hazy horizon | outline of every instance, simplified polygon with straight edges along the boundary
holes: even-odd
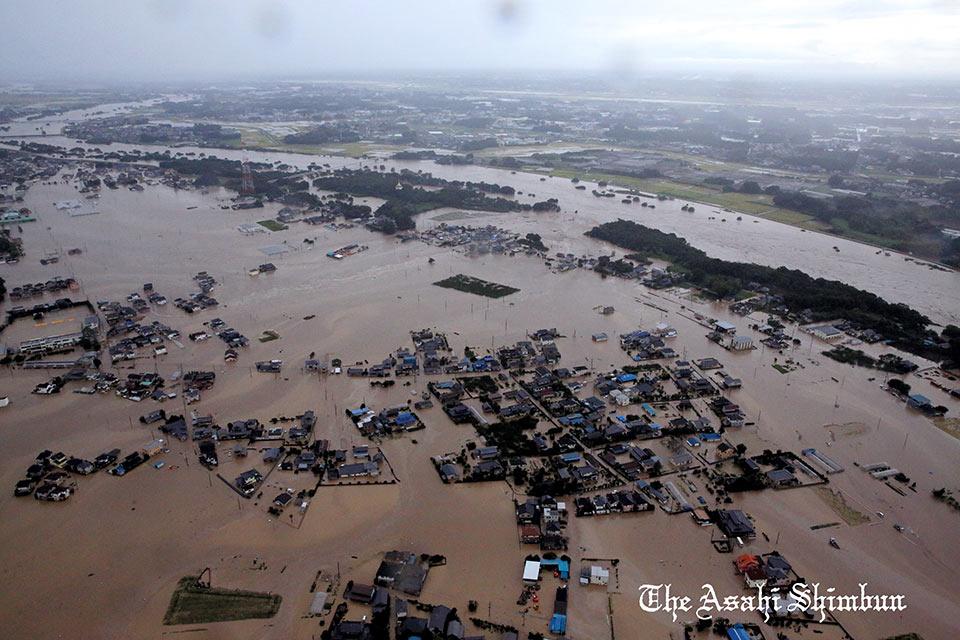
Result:
[[[820,78],[899,79],[906,80],[957,79],[960,67],[960,3],[943,0],[811,0],[801,3],[744,0],[726,7],[707,0],[689,0],[672,3],[600,1],[587,5],[566,0],[471,0],[455,3],[414,0],[403,3],[379,3],[368,0],[341,4],[296,0],[282,3],[253,0],[191,2],[176,0],[119,3],[102,0],[64,4],[45,0],[7,0],[0,9],[0,16],[8,27],[2,82],[89,81],[187,81],[238,78],[298,78],[351,75],[365,76],[398,72],[583,72],[628,77],[667,72],[805,79]]]

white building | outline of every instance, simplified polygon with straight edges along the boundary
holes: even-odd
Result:
[[[527,560],[524,565],[523,578],[523,582],[537,582],[540,578],[540,561]]]
[[[720,333],[731,334],[735,333],[736,329],[735,325],[727,321],[718,321],[714,323],[714,329]]]
[[[616,405],[623,407],[624,406],[628,406],[631,402],[630,398],[626,394],[619,390],[616,389],[610,392],[610,398],[614,401]]]
[[[678,335],[676,330],[669,323],[663,322],[658,322],[655,327],[653,333],[658,336],[664,339],[669,339],[674,338]]]
[[[21,342],[19,349],[20,354],[30,355],[54,352],[74,347],[82,341],[83,333],[73,333],[32,339]]]
[[[827,324],[829,325],[812,326],[804,327],[803,330],[824,341],[831,341],[843,338],[845,334],[840,329],[835,326]]]
[[[582,569],[580,577],[580,583],[584,585],[607,585],[609,582],[609,570],[597,565],[592,565]]]

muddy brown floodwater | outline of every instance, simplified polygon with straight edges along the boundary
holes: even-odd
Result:
[[[527,216],[518,226],[549,238],[556,250],[573,250],[580,246],[579,236],[599,223],[624,218],[680,236],[712,257],[799,269],[812,276],[839,280],[872,292],[889,301],[906,303],[940,324],[960,323],[960,273],[890,251],[821,233],[811,231],[706,204],[697,205],[694,212],[681,211],[687,200],[656,201],[656,209],[620,203],[620,198],[596,198],[590,192],[597,184],[582,180],[586,191],[576,190],[568,179],[472,165],[439,165],[431,161],[395,161],[384,158],[358,159],[271,151],[257,151],[180,146],[170,149],[173,153],[205,154],[237,160],[248,159],[255,162],[281,163],[305,169],[311,163],[328,164],[333,168],[358,168],[366,164],[384,164],[387,169],[422,171],[450,180],[483,181],[513,186],[519,193],[516,198],[524,203],[557,197],[565,215],[550,219],[554,226],[546,229],[544,217]],[[164,151],[168,147],[114,143],[100,148],[105,151]],[[37,141],[66,148],[95,146],[57,135],[47,135]],[[94,117],[95,109],[66,113],[49,128],[55,133],[62,122]],[[137,103],[110,105],[119,112]],[[23,127],[33,123],[14,122],[12,126]]]
[[[104,190],[97,215],[72,217],[51,207],[54,201],[78,197],[72,184],[32,186],[25,202],[41,219],[23,227],[27,259],[0,268],[8,286],[73,275],[89,299],[122,299],[148,281],[170,299],[193,292],[192,274],[205,269],[218,280],[219,308],[188,316],[169,304],[147,314],[187,334],[218,316],[253,340],[235,365],[223,364],[223,345],[216,339],[136,363],[139,371],[216,370],[217,382],[192,409],[215,416],[217,423],[317,411],[317,435],[339,447],[362,441],[342,411],[361,402],[377,408],[403,403],[426,389],[426,378],[378,390],[362,379],[305,374],[299,368],[307,354],[375,361],[410,343],[409,330],[432,326],[446,333],[456,352],[468,345],[479,351],[524,338],[527,330],[557,326],[563,366],[585,364],[599,371],[631,362],[615,342],[593,344],[591,332],[621,333],[666,319],[680,332],[674,346],[688,358],[716,356],[745,387],[730,393],[754,424],[727,435],[752,449],[821,447],[847,468],[829,484],[870,522],[815,531],[813,525],[841,519],[813,489],[738,495],[735,503],[754,517],[760,535],[742,549],[748,552],[782,551],[801,576],[851,592],[863,581],[877,592],[906,594],[908,609],[901,614],[837,614],[855,639],[918,631],[926,640],[955,638],[960,617],[958,514],[929,496],[939,486],[960,489],[959,442],[882,390],[872,372],[842,365],[818,355],[825,347],[799,332],[800,345],[786,355],[763,349],[733,354],[708,341],[692,312],[733,321],[748,336],[747,319],[730,316],[724,308],[646,290],[634,282],[600,278],[586,271],[552,274],[537,257],[469,257],[444,249],[369,233],[361,228],[337,231],[294,224],[286,231],[244,237],[235,226],[263,219],[278,208],[226,212],[217,205],[229,195],[149,187],[142,192]],[[80,480],[79,492],[65,504],[48,504],[12,497],[12,488],[38,451],[48,448],[90,458],[115,447],[135,450],[153,437],[136,419],[155,403],[69,393],[43,397],[29,392],[48,372],[0,371],[0,389],[12,402],[0,414],[0,603],[0,638],[159,638],[189,628],[191,638],[311,638],[320,635],[316,619],[306,618],[313,578],[320,569],[369,583],[383,551],[398,548],[446,555],[449,564],[431,571],[421,601],[465,608],[470,598],[479,601],[481,617],[545,634],[553,596],[545,594],[540,610],[521,615],[515,602],[521,588],[522,560],[532,549],[518,544],[510,487],[505,483],[443,486],[429,461],[430,456],[456,450],[476,436],[471,428],[453,425],[437,407],[420,412],[427,429],[381,444],[401,482],[388,486],[319,489],[299,529],[267,513],[267,501],[286,486],[307,487],[303,479],[279,472],[270,476],[261,501],[244,501],[197,463],[193,443],[172,442],[161,471],[147,464],[121,479],[101,473]],[[675,590],[697,594],[705,581],[728,593],[742,593],[729,556],[713,551],[708,528],[660,512],[571,520],[569,530],[575,574],[581,557],[619,558],[619,593],[608,595],[573,583],[568,635],[581,638],[633,638],[679,638],[683,631],[664,614],[644,614],[637,605],[637,588],[644,583],[673,583]],[[794,260],[897,292],[935,313],[957,314],[955,275],[928,271],[895,258],[863,257],[863,268],[855,269],[854,245],[830,238],[843,251],[822,264],[816,235],[762,223],[693,224],[674,202],[646,216],[683,228],[733,258],[750,243],[751,254]],[[274,619],[165,628],[162,617],[178,578],[211,566],[214,585],[274,591],[284,598]],[[559,196],[564,213],[490,216],[491,224],[542,233],[551,250],[600,252],[604,247],[580,234],[595,222],[638,210],[576,200],[570,185],[479,170],[469,176],[533,189],[538,198]],[[496,301],[431,285],[459,272],[521,289]],[[918,489],[902,496],[854,466],[885,461],[910,475]],[[956,412],[959,404],[914,375],[910,384]],[[354,242],[369,245],[369,250],[337,262],[324,252]],[[254,373],[254,361],[283,358],[286,369],[278,376]],[[221,473],[230,478],[248,465],[223,455]],[[790,355],[802,366],[785,375],[771,366]],[[250,278],[247,270],[270,259],[277,272]],[[259,248],[285,242],[291,251],[268,259]],[[61,250],[60,264],[41,266],[40,254]],[[269,328],[281,339],[261,344],[254,337]],[[804,238],[777,246],[778,232]],[[616,307],[609,317],[595,313],[597,304]],[[857,429],[824,428],[848,423],[863,424]],[[836,536],[842,550],[827,545]]]

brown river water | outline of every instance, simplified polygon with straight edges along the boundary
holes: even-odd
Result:
[[[930,268],[926,262],[910,260],[895,252],[878,252],[876,247],[743,214],[723,211],[717,206],[700,204],[693,213],[680,211],[686,200],[656,202],[655,210],[620,203],[620,198],[595,198],[589,191],[596,185],[585,181],[586,191],[575,190],[567,178],[545,178],[534,174],[475,166],[446,166],[427,161],[399,161],[375,159],[389,169],[424,170],[444,179],[493,182],[510,186],[525,193],[517,199],[531,202],[552,197],[558,199],[565,215],[560,226],[549,230],[536,223],[521,225],[550,238],[555,249],[575,251],[581,246],[579,235],[598,223],[623,218],[684,237],[690,244],[717,258],[799,269],[815,277],[840,280],[875,293],[889,301],[905,303],[925,314],[937,324],[960,323],[960,275],[956,272]],[[116,115],[147,103],[119,103],[65,113],[50,119],[14,122],[3,137],[36,134],[39,126],[49,135],[32,140],[67,147],[92,147],[58,135],[64,123],[108,115]],[[170,149],[174,152],[215,155],[219,157],[285,164],[303,168],[313,162],[334,167],[357,167],[375,162],[336,156],[321,156],[293,153],[201,148],[185,146]],[[101,146],[102,150],[164,150],[163,146],[114,144]],[[498,219],[498,226],[512,227],[512,219]],[[589,250],[597,252],[595,242]]]
[[[821,447],[847,468],[829,484],[871,521],[853,527],[811,489],[739,495],[735,505],[752,515],[761,534],[737,553],[781,550],[801,575],[851,593],[864,581],[876,592],[906,594],[909,606],[903,614],[837,614],[856,639],[918,631],[927,639],[955,639],[960,610],[956,512],[928,497],[932,488],[960,488],[960,442],[882,390],[874,372],[842,365],[819,355],[826,346],[801,333],[798,348],[784,355],[761,349],[733,354],[706,340],[693,312],[733,321],[749,336],[748,320],[730,315],[723,307],[649,291],[633,282],[600,278],[587,271],[552,274],[539,259],[524,256],[472,258],[418,242],[403,243],[359,228],[337,231],[294,224],[289,230],[244,237],[235,226],[269,217],[279,205],[251,211],[220,210],[227,191],[104,190],[97,215],[72,217],[53,208],[52,202],[79,197],[73,184],[33,185],[25,201],[42,219],[23,226],[28,256],[18,264],[0,266],[9,285],[74,275],[89,299],[121,299],[148,281],[171,300],[194,291],[191,275],[205,269],[221,283],[214,291],[221,307],[189,316],[168,304],[147,314],[187,334],[219,316],[253,340],[235,365],[224,365],[220,341],[169,347],[170,354],[137,362],[136,369],[170,376],[176,368],[216,370],[217,382],[193,408],[219,421],[317,411],[317,435],[342,448],[361,441],[342,411],[363,401],[378,409],[406,402],[425,389],[426,379],[375,390],[364,379],[308,375],[298,369],[308,353],[375,362],[409,341],[409,330],[434,326],[446,332],[456,352],[513,342],[540,327],[558,327],[562,366],[586,364],[598,371],[630,363],[615,341],[596,345],[589,334],[603,330],[612,336],[666,319],[680,332],[674,348],[689,358],[716,356],[745,387],[730,394],[754,423],[726,437],[751,449]],[[272,473],[260,501],[243,501],[197,463],[193,443],[171,443],[162,471],[146,465],[121,479],[102,474],[80,479],[80,490],[67,504],[44,504],[0,491],[0,638],[159,638],[189,629],[191,638],[319,638],[318,620],[305,617],[316,571],[342,571],[345,580],[371,581],[382,551],[397,548],[446,555],[449,564],[431,571],[421,600],[457,606],[465,617],[468,599],[480,601],[479,617],[546,633],[555,581],[546,579],[539,609],[520,613],[522,558],[534,548],[518,545],[510,487],[504,483],[443,486],[428,457],[457,450],[476,435],[435,408],[420,412],[427,429],[381,444],[401,482],[394,486],[329,488],[319,491],[299,528],[267,514],[267,501],[284,488],[304,488],[308,480],[289,473]],[[867,247],[765,221],[708,221],[705,205],[693,215],[678,211],[682,202],[659,203],[652,213],[584,195],[566,181],[485,169],[383,161],[390,167],[423,168],[443,177],[493,181],[561,200],[562,213],[494,215],[477,221],[542,234],[550,250],[597,253],[605,248],[581,234],[597,222],[627,215],[658,228],[681,231],[696,246],[721,257],[795,266],[820,276],[839,277],[948,319],[959,312],[956,276],[875,254]],[[712,551],[709,528],[659,512],[570,521],[574,573],[586,557],[620,559],[618,593],[572,585],[570,638],[652,638],[682,637],[667,615],[641,613],[635,597],[640,584],[673,582],[675,589],[696,595],[705,581],[724,593],[742,593],[729,556]],[[90,458],[114,447],[132,451],[152,438],[136,419],[158,405],[68,392],[45,398],[29,393],[49,372],[0,371],[0,393],[12,402],[0,411],[0,486],[10,489],[39,450],[48,448]],[[285,600],[274,619],[169,628],[160,623],[177,579],[211,566],[215,585],[278,592]],[[460,272],[521,289],[497,301],[433,286],[432,282]],[[917,481],[917,491],[900,495],[854,466],[881,461],[894,465]],[[306,166],[311,161],[358,167],[358,160],[274,153],[197,151]],[[957,412],[960,405],[916,376],[908,377],[913,387]],[[369,250],[340,261],[325,258],[325,251],[352,243],[367,244]],[[221,471],[227,478],[257,463],[257,453],[244,462],[221,454]],[[256,374],[252,364],[273,357],[286,361],[281,376]],[[246,270],[270,259],[277,272],[250,278]],[[284,242],[292,251],[269,259],[258,249]],[[785,375],[771,367],[788,356],[802,365]],[[40,265],[38,256],[58,249],[64,256],[57,265]],[[281,339],[261,344],[255,337],[269,328]],[[611,316],[597,315],[596,305],[615,306]],[[812,530],[813,525],[841,521],[834,529]],[[800,633],[798,638],[835,638],[826,634]],[[831,535],[839,539],[841,551],[827,546]],[[418,227],[431,224],[429,213],[419,216]],[[59,330],[27,324],[40,334]]]

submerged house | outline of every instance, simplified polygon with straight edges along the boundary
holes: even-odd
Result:
[[[737,509],[725,510],[714,511],[713,518],[721,532],[728,538],[740,538],[751,539],[756,536],[755,530],[752,522],[749,518],[742,510]]]

